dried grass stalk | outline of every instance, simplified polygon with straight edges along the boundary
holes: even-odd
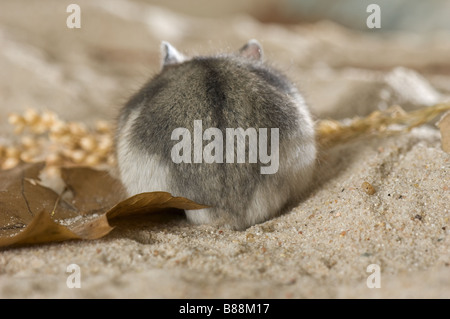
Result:
[[[327,148],[334,146],[336,144],[345,142],[360,137],[376,134],[386,135],[394,133],[409,131],[413,128],[429,122],[445,111],[450,110],[450,103],[442,103],[410,112],[406,112],[399,106],[393,106],[384,111],[375,111],[366,117],[362,118],[358,117],[353,118],[349,123],[345,123],[333,120],[321,120],[316,125],[317,140],[320,146]],[[394,125],[403,125],[400,129]]]

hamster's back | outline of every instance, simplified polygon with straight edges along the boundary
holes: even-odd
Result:
[[[188,218],[194,222],[224,224],[234,228],[243,228],[277,214],[281,208],[301,187],[292,185],[296,179],[309,179],[309,173],[305,172],[305,167],[310,168],[314,159],[308,158],[306,165],[293,164],[292,153],[297,155],[299,147],[314,149],[315,153],[312,124],[303,101],[293,85],[282,75],[264,65],[260,60],[238,55],[210,57],[196,57],[189,60],[166,64],[160,73],[149,82],[127,103],[121,114],[117,139],[119,168],[125,185],[131,195],[146,191],[167,191],[176,196],[182,196],[212,207],[204,210],[187,212]],[[250,162],[251,138],[247,136],[245,145],[246,163],[237,163],[237,142],[233,139],[233,149],[227,141],[227,129],[251,129],[258,134],[261,129],[267,129],[269,142],[272,129],[279,129],[279,170],[273,174],[261,174],[261,163],[259,157],[256,163]],[[222,162],[206,163],[203,158],[204,148],[213,140],[221,138],[218,134],[206,141],[203,134],[209,128],[218,129],[222,134],[222,141],[215,141],[223,146]],[[173,138],[177,128],[186,129],[190,136],[190,149],[186,147],[182,151],[190,154],[181,154],[185,159],[189,157],[190,161],[173,161],[173,147],[180,141]],[[230,151],[234,153],[234,162],[226,162]],[[273,204],[266,203],[262,197],[270,196]],[[267,145],[268,153],[275,151],[273,145]],[[216,147],[214,156],[220,156]]]

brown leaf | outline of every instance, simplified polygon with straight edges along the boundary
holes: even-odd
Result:
[[[34,244],[66,240],[71,239],[77,239],[81,238],[76,234],[68,229],[68,228],[57,223],[51,218],[49,213],[43,211],[39,212],[23,230],[14,236],[8,237],[0,236],[0,247],[23,244]]]
[[[104,214],[92,220],[87,222],[83,221],[82,222],[71,225],[71,229],[82,239],[97,239],[102,237],[108,234],[113,228],[109,224],[108,217]]]
[[[123,189],[120,182],[110,176],[107,172],[86,168],[79,167],[65,168],[61,170],[62,178],[71,194],[64,197],[51,189],[39,184],[39,174],[44,166],[41,162],[36,164],[26,164],[8,171],[0,171],[0,247],[24,244],[33,244],[74,239],[98,239],[109,233],[113,229],[108,222],[112,219],[119,217],[126,217],[131,215],[157,212],[168,208],[187,209],[207,208],[183,197],[173,197],[170,193],[162,192],[142,193],[119,202]]]
[[[73,198],[70,203],[75,206],[83,214],[90,214],[98,212],[104,212],[113,206],[122,199],[126,198],[124,189],[121,183],[105,171],[101,171],[85,167],[74,167],[70,168],[61,168],[61,176],[69,189],[72,192]]]
[[[6,236],[10,236],[27,225],[40,213],[44,211],[48,213],[55,212],[62,218],[68,218],[78,215],[77,211],[62,201],[58,201],[58,195],[52,190],[46,187],[39,185],[38,180],[39,173],[44,165],[42,162],[35,164],[25,164],[20,167],[5,171],[0,171],[0,237]]]
[[[208,206],[198,204],[190,200],[183,197],[173,197],[170,193],[164,192],[150,192],[148,193],[142,193],[131,197],[117,204],[106,213],[109,219],[127,216],[134,214],[150,213],[169,208],[185,209],[192,210],[196,209],[207,208]]]

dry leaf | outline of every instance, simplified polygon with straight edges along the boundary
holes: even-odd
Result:
[[[79,213],[75,208],[63,202],[58,202],[59,195],[52,190],[39,184],[38,179],[39,174],[44,165],[41,162],[36,164],[28,164],[6,171],[0,171],[0,231],[9,230],[9,234],[15,231],[22,229],[27,225],[40,213],[44,211],[48,213],[55,212],[61,218],[70,218],[75,216]]]
[[[24,230],[11,237],[11,236],[6,237],[2,236],[2,232],[0,230],[0,247],[23,244],[34,244],[73,239],[80,239],[80,237],[65,226],[63,226],[57,223],[51,218],[49,213],[41,210],[31,221]]]
[[[45,164],[42,163],[24,165],[7,171],[0,171],[0,247],[24,244],[32,244],[73,239],[95,239],[103,237],[113,229],[108,222],[113,218],[124,217],[134,214],[153,213],[167,208],[188,209],[196,209],[208,207],[193,202],[185,198],[175,197],[165,192],[142,193],[119,202],[122,189],[121,184],[106,172],[88,168],[76,167],[62,169],[62,178],[72,196],[64,197],[50,189],[39,184],[39,174]]]
[[[103,214],[90,221],[82,221],[71,225],[71,229],[82,239],[88,240],[101,238],[109,233],[113,229],[110,225],[106,214]]]
[[[445,152],[450,153],[450,111],[448,112],[447,112],[442,116],[437,124],[440,130],[441,136],[441,138],[442,148]]]
[[[104,212],[115,205],[121,200],[126,198],[124,189],[121,183],[105,171],[101,171],[85,167],[74,167],[70,168],[61,168],[61,177],[71,192],[73,197],[70,203],[78,208],[79,212],[83,214],[91,214],[99,212]]]
[[[131,197],[121,202],[116,205],[106,213],[109,219],[127,216],[134,214],[145,213],[150,213],[163,210],[169,208],[183,209],[192,210],[204,208],[207,208],[208,206],[198,204],[190,200],[183,197],[173,197],[170,193],[164,192],[151,192],[147,193],[142,193]]]

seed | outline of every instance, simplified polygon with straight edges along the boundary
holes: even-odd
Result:
[[[80,145],[84,150],[88,151],[92,151],[96,148],[97,144],[95,140],[92,136],[86,136],[80,139]]]
[[[33,160],[36,156],[36,151],[34,149],[30,149],[32,150],[25,151],[20,154],[20,159],[25,162],[33,162]]]
[[[20,162],[18,158],[8,158],[2,163],[1,168],[5,170],[10,169],[16,167],[19,163]]]
[[[364,191],[365,192],[369,195],[371,195],[375,194],[376,190],[375,189],[371,184],[367,182],[363,182],[361,186],[361,187]]]
[[[44,111],[41,116],[41,119],[42,123],[48,127],[52,126],[56,122],[58,118],[57,118],[56,114],[50,111]]]
[[[68,123],[69,130],[71,134],[78,136],[85,135],[87,130],[85,126],[79,123]]]
[[[100,161],[99,157],[95,154],[90,154],[85,158],[84,163],[89,166],[94,166],[99,164],[100,162]]]
[[[48,126],[41,122],[37,123],[36,123],[30,127],[32,132],[36,134],[42,134],[44,133],[48,130]]]
[[[68,132],[69,131],[68,128],[64,122],[60,121],[56,121],[51,127],[50,132],[56,135],[62,135]]]
[[[7,147],[5,151],[5,154],[7,158],[13,158],[18,159],[20,155],[20,152],[18,148],[14,147]]]
[[[107,157],[107,164],[111,166],[115,166],[116,164],[116,159],[114,155],[111,155]]]
[[[24,147],[29,148],[36,146],[36,140],[32,137],[28,135],[27,136],[23,136],[21,139],[21,142]]]
[[[13,125],[24,124],[24,120],[23,117],[17,114],[10,114],[8,117],[8,122]]]
[[[96,125],[96,130],[101,133],[108,133],[111,129],[110,125],[107,121],[99,120],[98,122],[97,120],[95,127]]]
[[[69,153],[71,158],[75,163],[82,163],[86,156],[86,153],[82,150],[75,150]]]
[[[249,242],[253,242],[255,241],[254,234],[250,233],[246,235],[246,240]]]
[[[23,116],[23,118],[28,125],[36,123],[39,119],[40,117],[36,110],[30,108],[26,110]]]
[[[61,160],[61,156],[57,153],[50,153],[46,158],[46,163],[49,165],[56,165],[60,163],[62,159]]]
[[[20,123],[16,124],[14,129],[14,133],[17,135],[21,134],[24,130],[25,128],[25,124],[23,123]]]
[[[99,138],[98,145],[98,151],[100,151],[102,153],[108,153],[111,148],[113,143],[112,142],[111,138],[110,138],[107,136],[102,136]]]

